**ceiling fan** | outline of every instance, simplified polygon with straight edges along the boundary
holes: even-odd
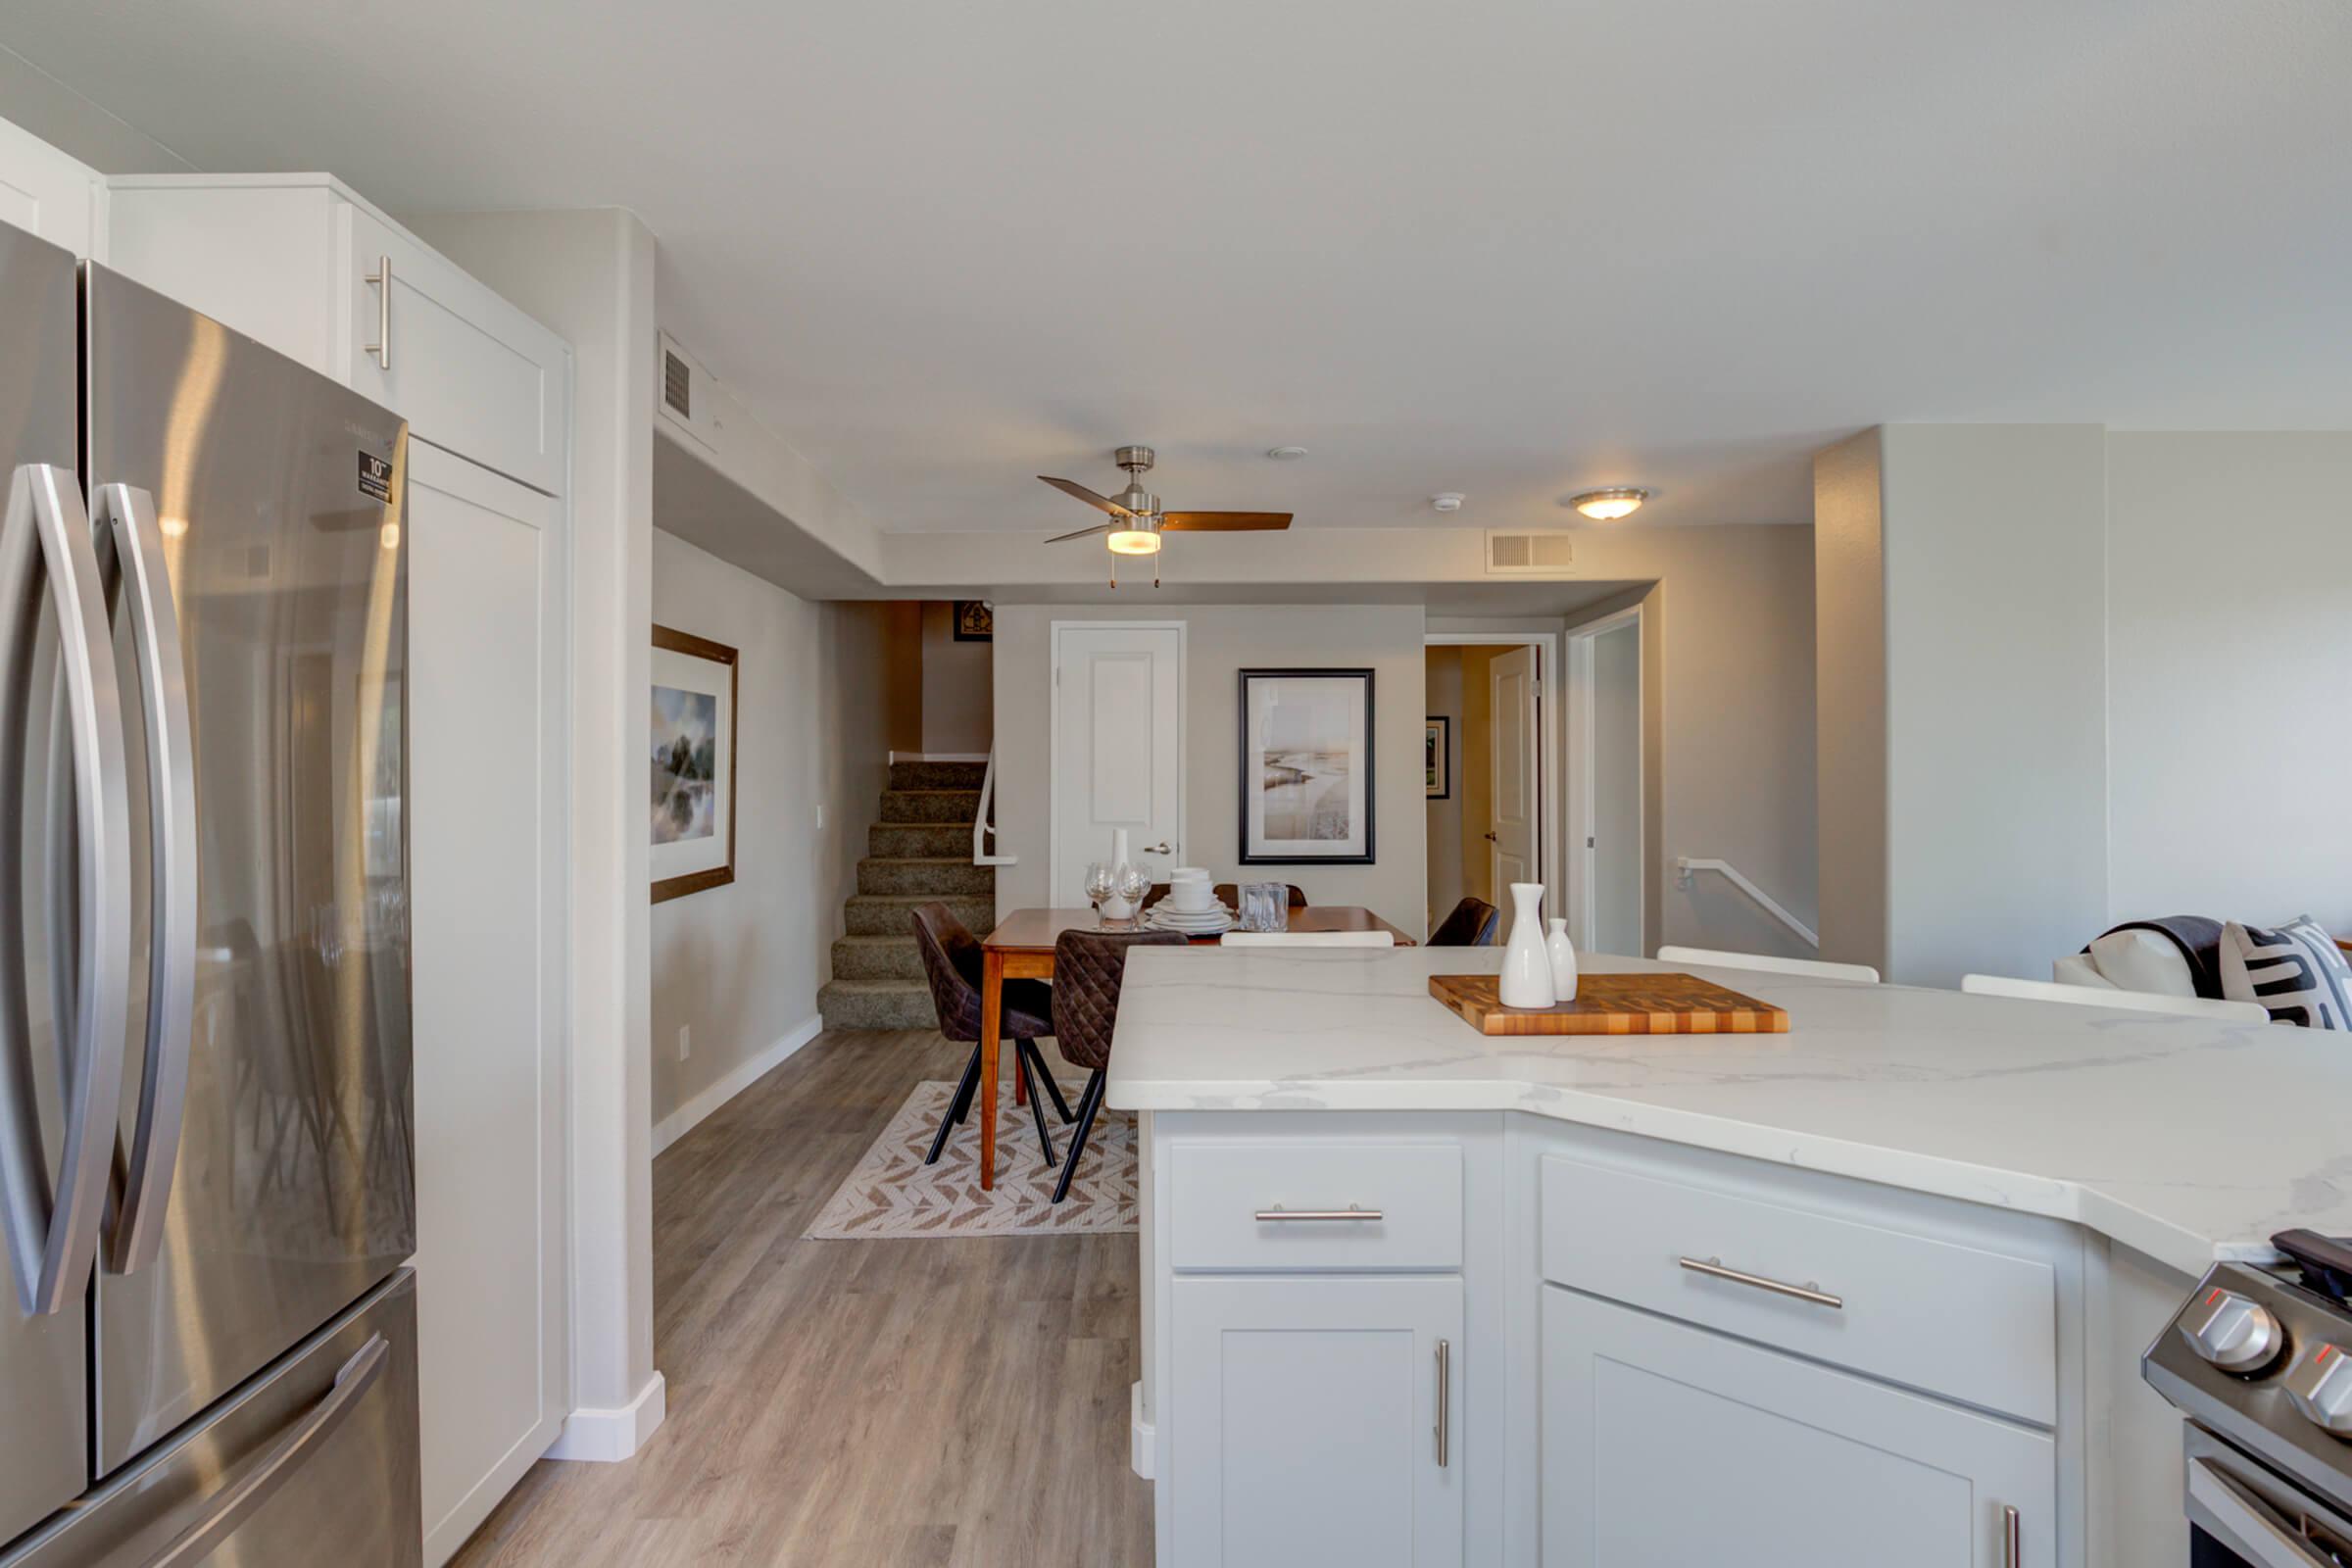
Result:
[[[1113,557],[1112,586],[1116,587],[1116,555],[1150,555],[1154,557],[1154,586],[1158,585],[1157,558],[1163,531],[1255,531],[1287,529],[1294,515],[1289,513],[1238,512],[1163,512],[1159,498],[1144,490],[1140,477],[1152,468],[1156,457],[1152,447],[1132,445],[1119,447],[1113,454],[1114,463],[1131,475],[1127,487],[1115,497],[1105,497],[1072,480],[1040,474],[1039,479],[1108,514],[1107,521],[1047,540],[1051,544],[1103,533]]]

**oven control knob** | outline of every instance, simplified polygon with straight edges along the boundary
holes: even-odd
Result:
[[[2352,1358],[2341,1346],[2325,1343],[2289,1372],[2284,1385],[2291,1402],[2305,1418],[2336,1437],[2352,1438]]]
[[[2285,1334],[2276,1317],[2260,1303],[2217,1286],[2193,1302],[2181,1315],[2178,1325],[2193,1350],[2206,1361],[2230,1373],[2251,1376],[2273,1364],[2285,1345]]]

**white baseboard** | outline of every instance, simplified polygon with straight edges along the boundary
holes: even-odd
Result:
[[[629,1404],[615,1408],[583,1407],[572,1412],[546,1456],[551,1459],[595,1462],[618,1462],[635,1454],[662,1424],[665,1415],[665,1381],[658,1370]]]
[[[822,1015],[812,1015],[754,1057],[742,1063],[661,1121],[653,1128],[653,1148],[657,1155],[820,1033],[823,1027]]]
[[[893,750],[888,754],[889,761],[918,761],[986,763],[989,760],[989,753],[906,752]]]
[[[1143,1419],[1143,1383],[1139,1380],[1131,1385],[1131,1470],[1141,1479],[1153,1480],[1155,1466],[1155,1426]]]

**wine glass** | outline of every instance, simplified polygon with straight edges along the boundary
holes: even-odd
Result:
[[[1140,924],[1142,901],[1153,884],[1150,870],[1143,865],[1130,863],[1119,867],[1116,876],[1116,892],[1127,903]]]
[[[1088,862],[1085,873],[1084,890],[1097,910],[1099,929],[1102,923],[1101,906],[1112,894],[1115,884],[1110,866],[1102,861]]]

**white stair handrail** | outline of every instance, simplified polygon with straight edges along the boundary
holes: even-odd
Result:
[[[1821,947],[1818,933],[1799,919],[1728,861],[1719,858],[1683,857],[1677,858],[1678,886],[1686,891],[1690,888],[1694,872],[1709,871],[1720,874],[1798,936],[1809,946],[1817,950]]]
[[[996,854],[989,848],[988,841],[996,836],[997,830],[993,821],[994,784],[996,765],[996,754],[992,744],[985,768],[978,807],[974,820],[972,840],[972,859],[974,864],[992,866],[1017,864],[1017,856]]]

